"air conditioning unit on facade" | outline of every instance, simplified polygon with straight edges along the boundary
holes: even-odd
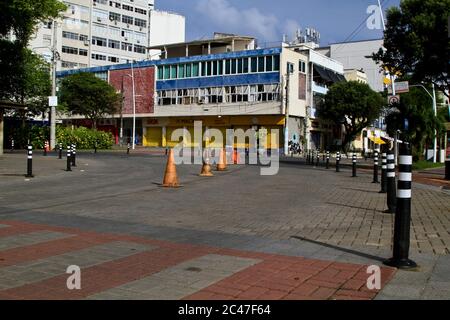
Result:
[[[97,21],[100,22],[102,21],[100,17],[97,17]]]
[[[141,27],[138,29],[141,31],[144,29]]]
[[[126,41],[128,41],[128,38],[126,37],[123,39]]]

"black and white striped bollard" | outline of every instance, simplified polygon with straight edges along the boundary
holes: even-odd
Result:
[[[58,158],[61,159],[62,159],[62,152],[63,148],[62,143],[59,143],[59,153]]]
[[[386,193],[387,191],[387,147],[386,145],[382,145],[381,152],[382,150],[382,162],[381,181],[381,189],[379,193]]]
[[[397,205],[394,226],[394,233],[393,256],[392,258],[384,262],[384,264],[401,269],[413,269],[417,268],[417,264],[413,261],[409,259],[410,237],[411,211],[411,198],[412,176],[412,158],[410,145],[404,144],[404,143],[400,145],[399,152],[399,172],[397,196]]]
[[[72,160],[72,164],[70,164],[74,167],[78,166],[76,164],[76,145],[74,144],[72,144],[72,156],[71,154]]]
[[[9,151],[13,152],[14,150],[15,144],[14,139],[11,139],[11,150]]]
[[[379,152],[376,150],[375,149],[374,156],[374,160],[373,175],[373,179],[372,183],[379,183],[378,176],[379,157]]]
[[[30,145],[28,145],[27,150],[27,171],[26,178],[33,178],[32,167],[32,154],[33,156],[32,146]]]
[[[395,176],[396,178],[395,169],[395,158],[393,150],[389,150],[387,154],[387,203],[388,209],[384,212],[394,214],[396,211],[396,193]]]
[[[340,152],[338,151],[336,155],[336,172],[340,172]]]
[[[72,171],[71,166],[72,160],[71,147],[69,144],[67,147],[67,162],[66,171]]]
[[[127,155],[131,154],[130,153],[130,143],[128,143],[127,146]]]
[[[329,169],[330,153],[328,150],[326,153],[326,169]]]
[[[352,157],[352,177],[357,177],[357,161],[356,154],[357,153],[353,152]]]

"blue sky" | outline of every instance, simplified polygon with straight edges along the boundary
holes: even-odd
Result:
[[[378,0],[155,0],[156,9],[173,11],[186,15],[186,36],[188,41],[203,38],[210,38],[213,32],[235,33],[243,35],[256,36],[260,43],[281,41],[283,33],[292,38],[297,28],[313,27],[321,33],[321,45],[349,40],[356,40],[382,38],[382,30],[371,30],[367,28],[364,19],[368,18],[367,8],[371,5],[376,5]],[[393,6],[398,6],[400,0],[381,0],[383,9]],[[358,33],[354,36],[348,39],[351,34],[362,22],[363,24]]]

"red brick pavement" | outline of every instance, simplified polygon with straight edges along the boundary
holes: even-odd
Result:
[[[0,237],[42,230],[56,231],[75,235],[72,237],[38,244],[0,251],[0,276],[2,267],[35,260],[114,241],[125,241],[156,246],[158,248],[82,269],[82,290],[66,290],[66,282],[68,275],[64,273],[46,280],[31,283],[18,287],[0,291],[0,299],[82,299],[94,294],[143,278],[185,261],[209,254],[214,254],[259,259],[260,262],[197,292],[184,298],[190,300],[240,299],[245,300],[280,300],[365,299],[373,299],[379,291],[367,290],[366,283],[368,276],[365,265],[351,264],[294,257],[186,244],[181,244],[132,236],[87,232],[77,229],[25,223],[14,221],[0,221],[0,224],[10,225],[10,227],[0,229]],[[382,287],[394,276],[395,269],[382,267]]]

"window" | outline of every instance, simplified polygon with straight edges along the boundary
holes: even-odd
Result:
[[[265,68],[264,61],[264,57],[258,57],[258,72],[264,72],[264,66]]]
[[[88,56],[88,50],[84,49],[79,49],[79,55],[84,56]]]
[[[192,66],[192,76],[194,77],[198,77],[199,75],[199,63],[193,63]]]
[[[249,60],[248,58],[244,58],[243,61],[243,73],[249,73]]]
[[[78,67],[78,64],[73,62],[65,61],[61,61],[61,64],[62,68],[74,68]]]
[[[243,59],[238,59],[237,72],[237,73],[241,74],[243,71]]]
[[[108,76],[108,72],[98,72],[94,73],[95,76],[96,77],[102,80],[107,81]]]
[[[140,14],[147,15],[147,11],[143,9],[137,8],[135,8],[135,12]]]
[[[108,40],[108,47],[111,48],[116,49],[120,49],[120,42],[115,40]]]
[[[122,42],[121,47],[121,49],[125,51],[129,51],[131,52],[133,51],[133,47],[131,43]]]
[[[273,69],[273,57],[271,56],[266,56],[266,72],[271,72]]]
[[[212,61],[208,61],[207,63],[206,61],[207,69],[207,76],[211,76],[212,74],[212,67],[213,69],[212,65]]]
[[[191,76],[191,64],[187,64],[186,67],[186,78],[190,78]]]
[[[185,65],[182,64],[178,66],[178,78],[185,78]]]
[[[137,43],[142,43],[143,45],[146,41],[146,34],[144,33],[139,32],[135,32],[134,35],[134,39],[135,39]]]
[[[107,39],[103,38],[96,37],[92,37],[92,44],[94,45],[106,47],[107,45]]]
[[[207,66],[206,62],[202,62],[201,65],[201,70],[202,68],[201,73],[202,76],[206,76],[206,72]]]
[[[106,61],[106,56],[101,54],[92,53],[91,57],[93,58],[91,59],[97,60]]]
[[[146,50],[147,49],[143,46],[138,45],[134,45],[134,52],[138,53],[145,54]]]
[[[92,13],[94,21],[101,22],[105,23],[109,17],[108,12],[102,10],[94,9],[93,9]]]
[[[108,29],[106,25],[98,24],[99,23],[94,23],[92,24],[92,28],[93,34],[95,34],[97,36],[101,36],[105,37],[109,36],[108,31]]]
[[[134,8],[128,5],[124,4],[122,5],[122,9],[133,12],[134,10]]]
[[[277,55],[275,56],[274,57],[274,62],[273,60],[274,65],[273,70],[275,71],[279,71],[280,69],[280,57],[281,56]]]
[[[170,69],[171,77],[172,79],[176,79],[177,77],[177,67],[176,65],[172,65],[171,67],[170,65]]]
[[[236,74],[237,70],[237,61],[236,59],[232,59],[231,62],[231,74]]]
[[[79,34],[65,31],[62,32],[62,37],[65,38],[75,40],[79,40]]]
[[[158,80],[160,80],[164,78],[163,75],[164,77],[163,71],[163,67],[159,66],[161,67],[157,67],[158,71]]]
[[[306,73],[306,63],[304,61],[300,60],[299,61],[299,72],[304,73]]]
[[[164,66],[164,78],[165,80],[170,79],[170,66]]]
[[[256,57],[252,57],[251,60],[251,72],[253,73],[257,72],[257,59]]]
[[[126,30],[122,30],[122,35],[125,39],[127,41],[132,41],[134,38],[134,33],[131,31]]]
[[[212,75],[217,75],[218,69],[218,65],[219,61],[213,61],[212,66]]]
[[[142,19],[135,18],[135,25],[139,27],[145,28],[147,25],[147,24],[146,20],[142,20]]]
[[[108,60],[109,62],[118,63],[120,60],[118,57],[110,56],[109,55]]]
[[[227,59],[225,62],[225,74],[229,75],[230,73],[231,75],[231,60]]]
[[[120,37],[121,33],[119,28],[113,27],[109,27],[109,34],[112,36],[116,37]]]
[[[121,15],[117,13],[111,12],[109,14],[109,19],[112,21],[120,21],[121,17]]]
[[[80,34],[79,36],[79,40],[82,41],[87,41],[88,40],[88,36],[86,35]]]
[[[124,15],[122,15],[122,22],[127,24],[132,25],[133,23],[133,17],[128,16]]]
[[[78,52],[78,49],[73,47],[63,46],[62,47],[62,51],[63,53],[72,54],[76,54],[77,56]]]

